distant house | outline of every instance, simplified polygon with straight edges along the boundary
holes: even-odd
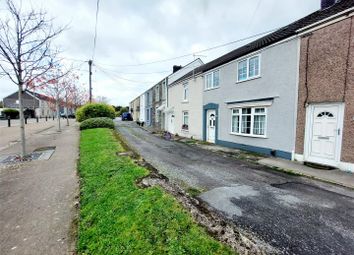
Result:
[[[149,126],[157,130],[168,130],[171,122],[173,122],[174,115],[173,110],[174,106],[169,104],[170,97],[168,92],[169,84],[174,83],[178,79],[185,75],[192,70],[202,65],[203,63],[199,58],[183,66],[173,66],[173,72],[168,76],[164,78],[146,91],[140,96],[140,111],[139,118],[141,122],[145,122],[147,126]],[[130,104],[134,104],[133,100]]]
[[[33,117],[49,117],[54,116],[53,105],[53,101],[50,97],[31,91],[25,90],[23,93],[23,106],[24,110],[28,116]],[[3,99],[4,108],[8,108],[17,109],[19,108],[18,95],[18,91],[8,96]]]
[[[131,113],[134,121],[139,121],[140,117],[140,96],[134,99],[134,100],[130,102],[129,107]]]
[[[192,76],[187,78],[183,77],[169,84],[168,88],[169,106],[169,111],[167,115],[167,131],[174,134],[178,134],[181,136],[202,140],[202,113],[203,99],[202,95],[203,89],[203,78],[200,76]]]
[[[164,118],[163,109],[165,108],[166,102],[165,104],[166,98],[166,87],[167,79],[165,78],[159,82],[152,87],[146,92],[142,95],[145,101],[144,105],[145,107],[146,124],[154,128],[159,129],[157,130],[163,129],[164,125]]]

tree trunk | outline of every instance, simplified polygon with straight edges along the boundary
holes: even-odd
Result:
[[[22,84],[19,84],[18,87],[18,91],[19,107],[20,125],[20,131],[21,149],[21,158],[25,157],[26,155],[26,150],[25,131],[25,125],[24,116],[23,105],[23,101],[22,92],[23,94]]]
[[[60,111],[59,104],[59,100],[57,97],[56,102],[56,107],[57,115],[58,127],[58,131],[61,131],[60,118]]]
[[[69,126],[68,110],[68,98],[66,93],[66,99],[65,97],[66,105],[66,114],[67,126]]]

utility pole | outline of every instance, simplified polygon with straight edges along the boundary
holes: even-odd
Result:
[[[92,103],[92,67],[93,61],[91,60],[88,61],[89,67],[89,102]]]

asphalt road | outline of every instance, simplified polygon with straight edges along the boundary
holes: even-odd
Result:
[[[199,197],[228,218],[233,220],[239,227],[248,230],[285,254],[354,254],[354,191],[336,186],[296,176],[289,175],[273,171],[263,166],[239,160],[220,154],[189,145],[164,140],[141,129],[132,122],[125,122],[117,121],[117,129],[134,149],[151,164],[161,172],[172,180],[205,190]]]

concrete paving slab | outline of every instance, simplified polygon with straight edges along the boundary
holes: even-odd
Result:
[[[272,167],[276,167],[282,169],[286,171],[291,171],[298,174],[324,181],[333,183],[354,189],[354,174],[352,173],[343,171],[338,169],[328,170],[318,169],[307,166],[298,162],[291,161],[283,159],[277,158],[265,158],[258,161],[260,164]]]
[[[0,255],[15,254],[44,255],[75,254],[75,236],[73,230],[73,221],[77,214],[76,205],[78,194],[78,177],[76,171],[76,165],[78,157],[79,131],[77,125],[71,122],[71,126],[63,126],[63,132],[53,132],[51,136],[40,133],[29,135],[27,142],[28,151],[33,151],[38,148],[47,147],[56,147],[56,152],[47,160],[40,160],[13,164],[5,168],[0,168]],[[20,144],[16,144],[0,152],[3,155],[19,152]]]

